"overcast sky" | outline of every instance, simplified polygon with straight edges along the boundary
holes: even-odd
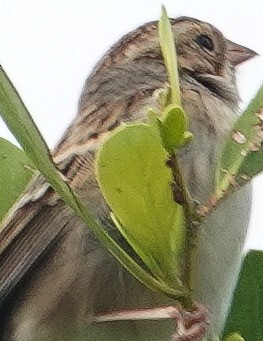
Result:
[[[240,67],[238,74],[238,82],[244,107],[263,81],[263,31],[262,27],[263,1],[257,0],[239,0],[233,1],[219,0],[169,0],[165,1],[151,0],[40,0],[0,0],[0,62],[17,88],[19,92],[50,147],[54,145],[75,114],[78,99],[84,80],[95,64],[111,45],[124,34],[146,22],[159,19],[161,4],[165,5],[170,16],[174,17],[182,15],[191,16],[212,23],[224,33],[227,38],[253,49],[262,55]],[[254,196],[251,226],[247,244],[248,248],[263,249],[263,175],[254,182]],[[14,142],[13,138],[0,120],[0,135]]]

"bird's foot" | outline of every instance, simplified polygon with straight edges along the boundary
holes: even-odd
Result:
[[[180,317],[176,319],[177,327],[177,331],[172,335],[171,341],[201,341],[204,337],[207,331],[209,323],[209,317],[208,310],[202,305],[198,304],[194,304],[191,311],[186,311],[181,308]]]

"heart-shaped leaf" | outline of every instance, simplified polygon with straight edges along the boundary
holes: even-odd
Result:
[[[166,165],[168,155],[154,129],[147,124],[134,124],[125,126],[119,129],[106,140],[98,154],[96,164],[97,177],[104,196],[120,224],[119,228],[124,236],[151,270],[153,274],[172,285],[177,281],[177,288],[181,287],[180,282],[180,268],[184,246],[185,233],[183,208],[173,200],[171,185],[173,181],[172,172]]]

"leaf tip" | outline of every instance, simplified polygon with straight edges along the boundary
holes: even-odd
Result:
[[[162,17],[163,16],[167,16],[167,12],[165,7],[162,3],[161,8]]]

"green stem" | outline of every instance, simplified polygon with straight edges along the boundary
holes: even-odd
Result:
[[[184,271],[183,276],[183,282],[187,287],[189,289],[190,295],[181,299],[182,303],[186,308],[190,308],[193,302],[191,293],[192,283],[192,266],[195,256],[195,242],[197,230],[199,223],[200,218],[197,214],[189,191],[187,187],[187,184],[182,174],[180,165],[179,164],[176,155],[173,153],[170,157],[170,164],[172,171],[174,180],[181,190],[183,195],[184,200],[182,204],[184,209],[186,220],[186,227],[185,250],[185,262],[183,267]]]

